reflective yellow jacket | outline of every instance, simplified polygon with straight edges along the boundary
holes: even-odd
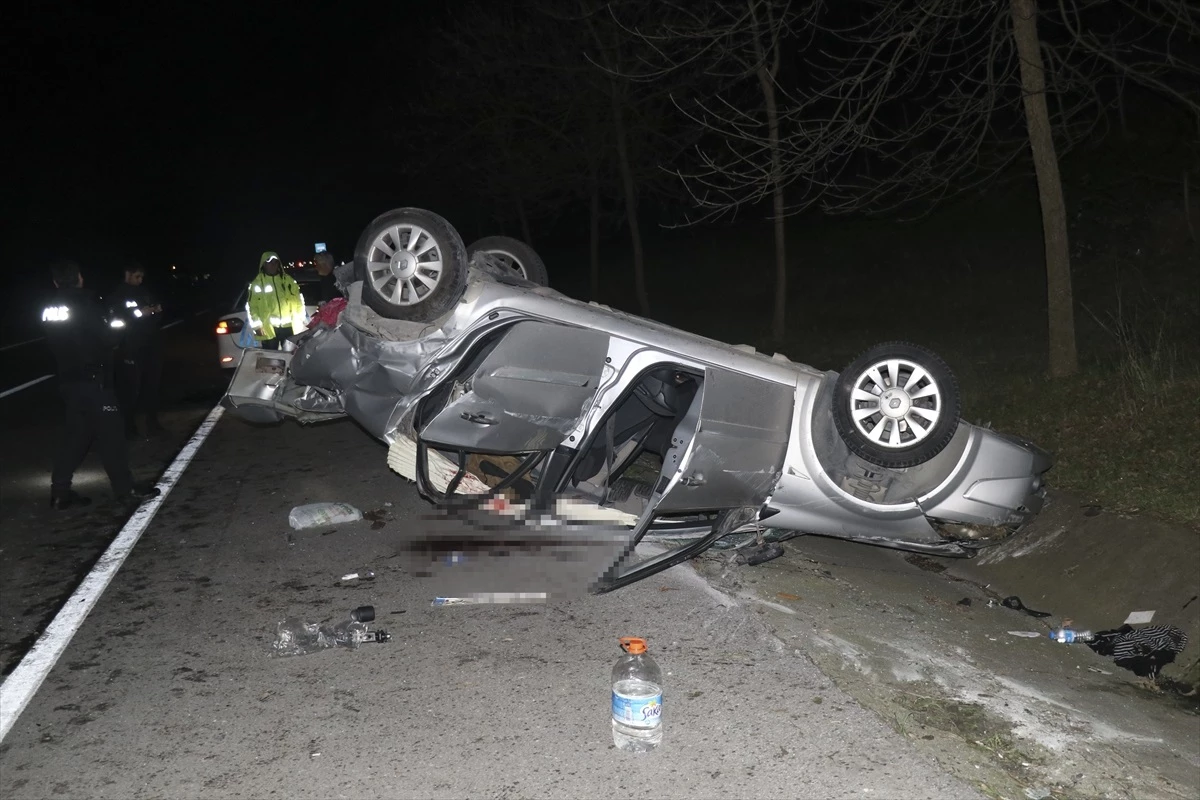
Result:
[[[250,325],[256,338],[261,341],[275,338],[275,326],[290,326],[295,333],[303,330],[306,322],[305,303],[299,286],[295,279],[281,271],[275,275],[269,275],[262,270],[263,265],[274,253],[269,251],[263,253],[260,259],[259,272],[249,286],[246,306]]]

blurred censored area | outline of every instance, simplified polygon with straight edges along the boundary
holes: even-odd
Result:
[[[488,498],[473,498],[442,507],[422,517],[422,524],[399,543],[403,568],[416,579],[427,583],[432,598],[468,598],[478,602],[536,602],[582,596],[591,591],[631,545],[630,528],[588,518],[589,504],[560,499],[548,510],[534,510],[531,505],[499,496]]]

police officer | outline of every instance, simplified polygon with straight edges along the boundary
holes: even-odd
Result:
[[[132,263],[125,268],[123,282],[117,285],[106,297],[110,319],[122,319],[125,324],[115,370],[115,388],[125,422],[126,435],[131,438],[137,437],[136,414],[140,407],[145,415],[147,435],[161,435],[163,429],[158,418],[158,398],[162,369],[162,351],[160,329],[163,308],[151,291],[143,284],[145,272],[140,264]]]
[[[160,493],[157,487],[135,484],[130,469],[121,416],[112,387],[112,354],[124,323],[120,318],[108,320],[100,303],[92,293],[84,289],[79,265],[72,261],[59,261],[52,265],[51,272],[57,291],[51,303],[43,311],[42,318],[48,344],[57,362],[60,390],[65,406],[66,432],[54,459],[52,477],[51,506],[60,510],[89,505],[91,500],[71,490],[73,475],[85,457],[94,437],[113,491],[119,503],[128,511]]]

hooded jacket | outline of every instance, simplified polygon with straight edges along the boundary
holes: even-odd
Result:
[[[276,337],[275,326],[290,327],[297,333],[305,327],[305,303],[298,283],[281,269],[277,275],[268,275],[262,268],[270,257],[279,258],[273,251],[265,251],[260,258],[258,275],[249,283],[246,306],[250,325],[259,341],[270,340]]]

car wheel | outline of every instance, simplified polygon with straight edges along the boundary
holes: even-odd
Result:
[[[387,318],[429,322],[451,310],[458,301],[466,285],[467,271],[466,249],[459,234],[447,220],[432,212],[416,208],[403,208],[390,211],[377,218],[363,231],[355,250],[356,276],[363,281],[362,300],[376,312]]]
[[[930,350],[912,343],[890,342],[871,347],[850,364],[840,375],[833,392],[833,417],[838,432],[851,451],[875,465],[891,468],[906,468],[924,463],[942,451],[951,440],[958,426],[961,403],[956,380],[948,364]]]
[[[490,236],[478,240],[467,247],[468,259],[473,259],[478,252],[488,253],[501,266],[512,271],[521,277],[541,286],[549,286],[548,272],[542,259],[531,246],[519,240],[505,236]]]

